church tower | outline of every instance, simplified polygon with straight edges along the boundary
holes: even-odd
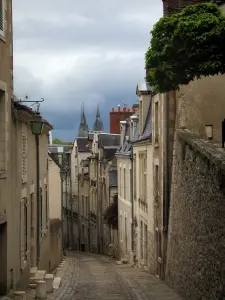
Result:
[[[100,114],[99,106],[98,104],[97,110],[95,122],[94,121],[93,131],[104,132],[104,128],[103,123],[101,119]]]
[[[88,130],[89,132],[88,125],[86,119],[85,113],[84,110],[84,104],[82,104],[81,113],[81,117],[78,133],[78,137],[88,137]]]

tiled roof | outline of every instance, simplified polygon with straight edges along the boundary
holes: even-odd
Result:
[[[77,144],[78,152],[90,152],[89,148],[88,147],[88,138],[77,138]]]
[[[113,148],[109,149],[111,148],[107,149],[104,149],[104,157],[105,159],[109,159],[113,157],[115,154],[117,150],[118,149]]]
[[[139,141],[147,139],[150,139],[152,136],[152,101],[149,106],[149,110],[148,111],[146,120],[145,125],[143,132],[144,133],[140,136]]]
[[[120,135],[118,134],[102,133],[101,132],[98,136],[98,144],[101,149],[101,147],[110,146],[118,146],[119,148],[120,142]]]

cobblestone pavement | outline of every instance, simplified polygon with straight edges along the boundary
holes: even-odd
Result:
[[[83,254],[79,253],[69,253],[65,265],[65,271],[60,288],[53,293],[49,298],[57,300],[133,300],[131,299],[140,300],[181,300],[181,298],[175,293],[164,283],[154,277],[149,275],[145,272],[142,272],[138,269],[132,268],[128,265],[117,265],[115,261],[103,256],[96,255],[87,253]]]

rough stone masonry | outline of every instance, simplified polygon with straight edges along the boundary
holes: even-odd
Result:
[[[186,299],[206,299],[214,300],[223,299],[225,282],[225,171],[225,151],[210,142],[201,140],[196,137],[187,130],[177,130],[174,152],[174,156],[171,197],[170,222],[168,245],[166,283],[173,288]]]

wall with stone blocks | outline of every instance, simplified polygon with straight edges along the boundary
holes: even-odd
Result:
[[[209,142],[208,141],[200,140],[187,130],[177,130],[174,150],[173,175],[172,179],[171,200],[168,244],[166,278],[166,282],[186,299],[206,299],[214,300],[223,299],[223,286],[225,286],[225,280],[224,276],[225,270],[225,163],[225,151]]]

